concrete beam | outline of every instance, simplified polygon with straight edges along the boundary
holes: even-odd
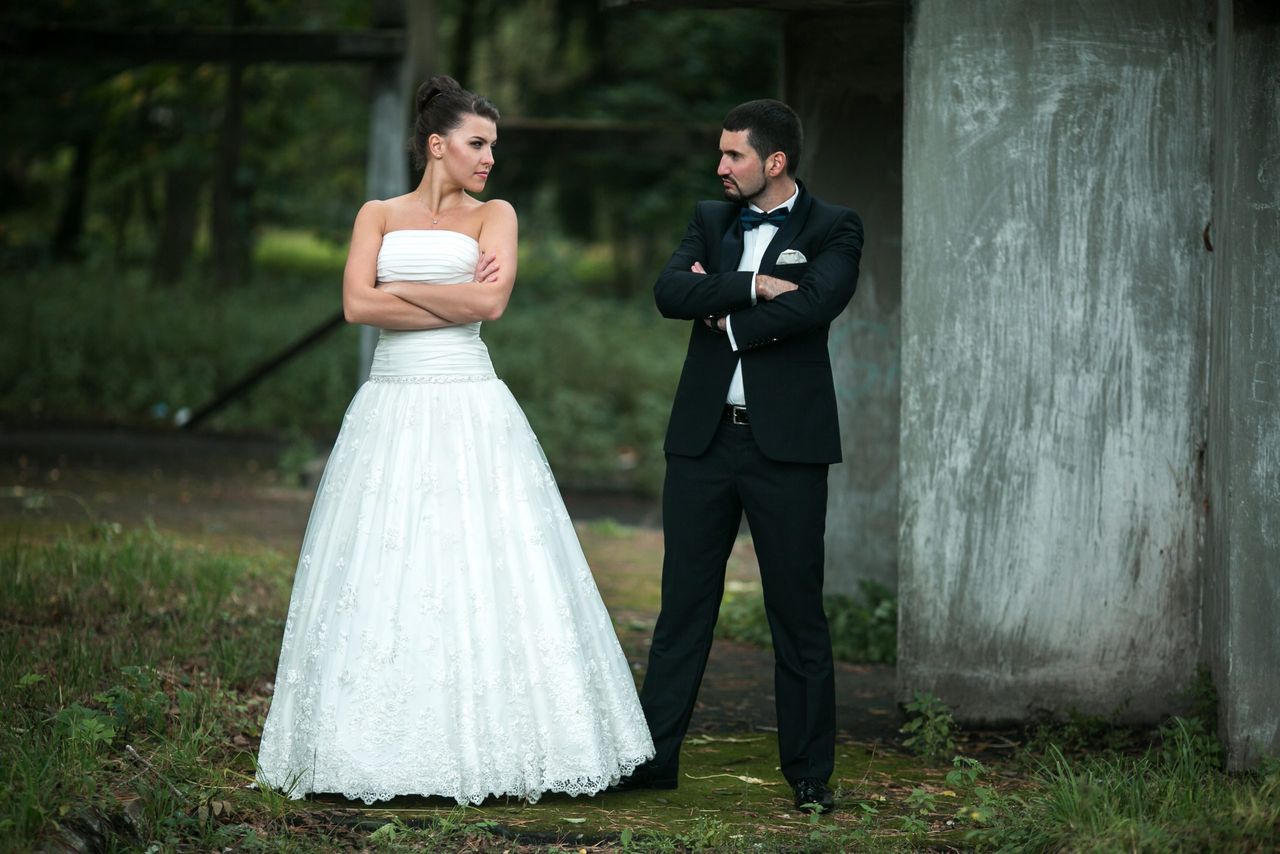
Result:
[[[826,590],[856,595],[862,581],[874,581],[894,590],[897,585],[898,541],[899,327],[901,296],[903,80],[904,13],[898,8],[789,16],[786,28],[784,61],[787,100],[801,116],[806,134],[799,175],[819,197],[856,209],[863,219],[866,233],[858,293],[830,331],[830,347],[841,422],[844,463],[831,468],[827,521]]]

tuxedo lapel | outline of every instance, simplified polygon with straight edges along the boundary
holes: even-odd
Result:
[[[723,273],[737,270],[744,250],[744,233],[738,217],[739,207],[728,208],[732,211],[732,217],[723,234],[720,245],[720,256],[715,271]]]
[[[812,198],[802,183],[798,182],[799,193],[791,211],[782,226],[771,240],[762,257],[758,272],[767,275],[772,275],[779,254],[790,245],[799,234],[807,220],[812,204]],[[739,258],[741,254],[741,241],[739,247]]]

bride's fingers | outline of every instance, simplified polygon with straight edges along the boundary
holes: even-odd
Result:
[[[500,268],[497,261],[496,253],[486,253],[481,258],[477,265],[476,272],[476,281],[483,282],[488,282],[495,279]]]
[[[493,253],[486,252],[481,254],[477,261],[475,272],[475,277],[477,281],[483,281],[488,274],[488,268],[494,261],[496,257]]]

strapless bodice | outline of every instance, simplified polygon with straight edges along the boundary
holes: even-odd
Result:
[[[431,330],[381,330],[370,373],[370,379],[376,381],[445,382],[492,378],[493,370],[487,349],[479,336],[480,322]],[[438,287],[473,281],[480,248],[474,238],[456,231],[415,229],[386,232],[377,259],[377,277],[379,282],[402,281],[423,282],[422,287]]]

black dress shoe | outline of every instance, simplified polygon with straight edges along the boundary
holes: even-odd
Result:
[[[678,787],[678,779],[676,774],[671,772],[663,773],[645,764],[637,767],[631,775],[621,780],[606,791],[619,792],[646,790],[672,790]]]
[[[794,783],[795,803],[796,808],[802,812],[828,813],[834,811],[834,799],[833,792],[827,784],[815,778],[803,778]]]

